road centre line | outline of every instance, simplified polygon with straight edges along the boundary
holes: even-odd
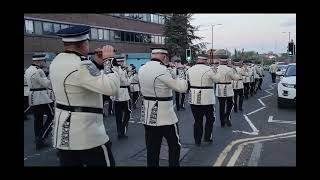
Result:
[[[272,140],[288,138],[292,137],[296,137],[295,133],[294,135],[290,135],[277,137],[264,139],[253,141],[245,142],[239,145],[238,147],[231,158],[230,159],[227,165],[228,166],[234,166],[242,151],[245,146],[249,144],[260,142],[268,141]]]
[[[263,139],[269,138],[282,136],[294,134],[296,133],[296,131],[292,131],[290,132],[284,133],[272,135],[267,136],[263,136],[248,138],[235,140],[233,141],[225,147],[225,148],[219,155],[217,159],[213,165],[214,166],[221,166],[228,153],[230,152],[233,146],[239,143],[250,141],[252,140]]]

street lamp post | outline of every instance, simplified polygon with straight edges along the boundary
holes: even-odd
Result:
[[[213,28],[214,26],[223,25],[221,24],[214,24],[210,26],[212,26],[212,48],[211,53],[212,51],[212,58],[211,56],[212,60],[211,60],[213,64]]]

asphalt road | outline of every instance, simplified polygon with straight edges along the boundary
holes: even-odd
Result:
[[[262,90],[248,100],[244,100],[243,111],[238,113],[232,112],[232,127],[221,128],[219,121],[219,113],[216,113],[216,119],[213,130],[213,143],[207,144],[202,144],[200,148],[194,145],[193,134],[193,117],[188,103],[185,111],[178,111],[180,139],[182,146],[181,150],[180,163],[181,166],[296,166],[296,139],[295,135],[296,127],[296,111],[294,107],[283,109],[278,109],[277,104],[277,99],[276,84],[272,86],[270,73],[265,72],[265,76],[262,86]],[[116,124],[114,116],[107,116],[105,119],[106,130],[112,142],[112,149],[116,162],[116,166],[146,166],[146,154],[144,134],[144,129],[142,124],[138,123],[140,115],[140,104],[137,109],[133,110],[132,117],[130,121],[128,133],[129,139],[117,140]],[[35,150],[33,130],[33,120],[31,115],[27,120],[24,120],[24,166],[57,166],[59,165],[55,150],[51,147],[37,151]],[[168,166],[168,158],[166,142],[163,139],[160,158],[160,166]],[[216,104],[216,112],[219,111],[218,104]]]

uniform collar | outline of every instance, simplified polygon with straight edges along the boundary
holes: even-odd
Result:
[[[87,60],[87,57],[78,52],[70,50],[66,50],[63,52],[68,53],[74,54],[80,57],[81,61],[86,60]]]
[[[160,60],[156,58],[152,58],[151,61],[155,61],[160,62],[160,64],[165,66],[165,64]]]

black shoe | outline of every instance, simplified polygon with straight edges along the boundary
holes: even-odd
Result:
[[[231,127],[232,125],[230,121],[229,120],[226,122],[228,127]]]
[[[183,107],[180,108],[184,111],[186,109]]]
[[[243,109],[241,108],[238,109],[241,111],[243,111]]]
[[[126,135],[122,135],[122,138],[127,139],[129,137]]]
[[[36,150],[41,150],[39,149],[45,148],[51,146],[47,143],[45,143],[42,139],[41,141],[37,141],[36,144]]]
[[[118,139],[127,139],[129,137],[126,135],[118,135]]]
[[[239,111],[236,109],[234,109],[234,112],[237,113]]]
[[[195,145],[199,147],[201,146],[201,142],[195,142]]]
[[[225,126],[225,124],[221,124],[221,127],[224,128]]]
[[[211,139],[208,139],[204,140],[204,142],[207,142],[210,143],[214,141]]]

